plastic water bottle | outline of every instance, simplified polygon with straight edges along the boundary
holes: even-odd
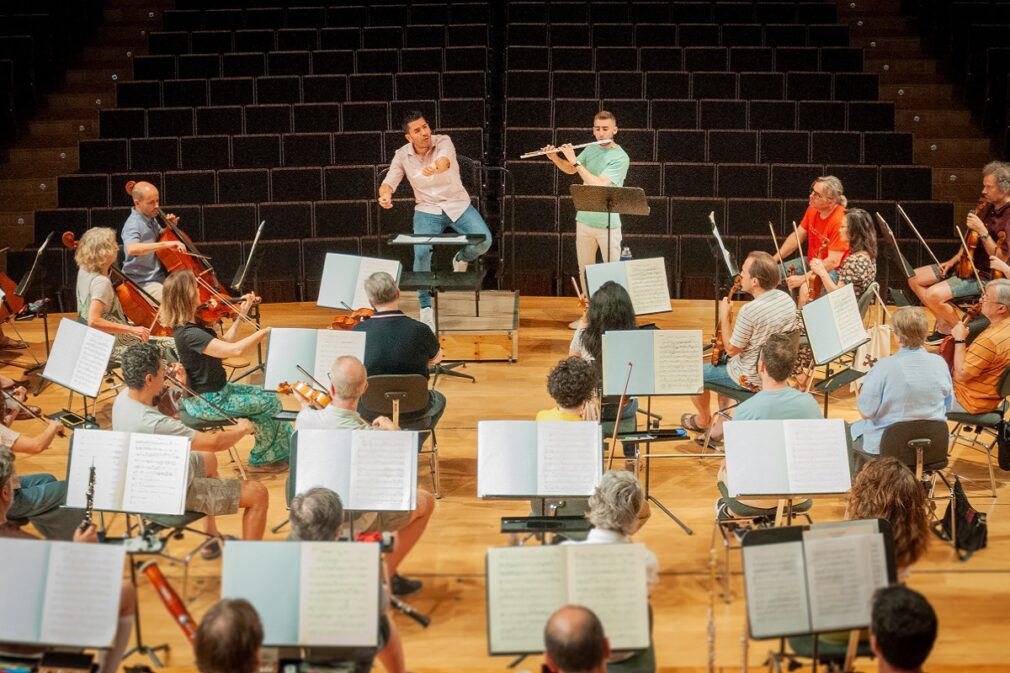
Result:
[[[624,262],[632,259],[632,254],[629,245],[622,245],[620,256],[620,261]]]

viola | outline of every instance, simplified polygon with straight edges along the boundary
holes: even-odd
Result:
[[[363,308],[352,311],[349,315],[337,315],[332,319],[330,329],[349,330],[365,320],[369,319],[373,315],[375,311],[369,308]]]
[[[4,322],[21,311],[24,305],[24,298],[16,294],[17,283],[5,274],[0,271],[0,289],[4,294],[4,298],[0,305],[0,323]]]
[[[953,336],[947,335],[941,342],[938,353],[947,363],[949,369],[953,374],[955,345]],[[982,304],[981,300],[969,309],[965,314],[961,322],[966,326],[981,314]]]
[[[823,290],[823,282],[818,274],[813,273],[811,279],[808,284],[808,302],[813,300],[819,297]],[[829,242],[829,238],[823,237],[816,257],[823,259],[827,253]]]
[[[1006,242],[1006,235],[1004,231],[1000,231],[997,236],[996,241],[995,257],[1005,263],[1010,263],[1010,249],[1008,249]],[[1004,274],[997,270],[993,270],[993,278],[995,279],[1004,278]]]
[[[717,324],[715,334],[712,340],[711,356],[711,365],[718,366],[725,351],[725,346],[722,335],[721,326]],[[734,279],[734,283],[728,293],[728,298],[731,299],[735,293],[741,289],[742,278],[738,274]]]
[[[980,240],[979,234],[973,230],[969,229],[965,238],[965,246],[967,249],[967,254],[962,250],[957,264],[956,273],[959,278],[971,279],[974,275],[974,267],[973,262],[974,254]],[[974,212],[977,217],[981,218],[987,204],[984,199],[980,199]]]
[[[121,270],[113,265],[110,269],[115,291],[125,315],[134,325],[148,327],[152,336],[172,336],[172,330],[161,325],[157,319],[161,305],[138,285],[123,274]],[[65,247],[70,250],[75,250],[79,243],[72,231],[65,231],[61,238]]]
[[[316,389],[306,382],[298,381],[292,384],[285,382],[278,383],[277,394],[291,394],[296,392],[304,398],[308,400],[313,408],[320,409],[324,408],[330,404],[331,400],[330,396],[326,393]]]

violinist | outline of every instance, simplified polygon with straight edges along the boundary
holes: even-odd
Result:
[[[364,287],[369,302],[376,311],[372,316],[353,327],[352,331],[366,333],[364,363],[371,375],[402,375],[417,374],[429,379],[429,367],[441,362],[443,355],[439,340],[424,324],[404,314],[399,308],[400,293],[393,278],[386,272],[375,272],[365,280]],[[400,416],[402,420],[408,421],[431,417],[433,429],[444,412],[446,400],[443,394],[435,390],[430,390],[427,408],[413,414]],[[358,411],[370,421],[370,415],[362,408]]]
[[[999,279],[988,282],[981,300],[981,311],[991,324],[975,338],[970,345],[966,344],[969,328],[961,322],[956,323],[951,331],[954,341],[954,354],[952,372],[955,399],[951,409],[956,412],[985,413],[998,408],[1003,401],[997,390],[998,382],[1003,372],[1010,364],[1010,312],[1010,280]]]
[[[75,253],[75,260],[79,268],[76,285],[78,319],[90,327],[115,336],[116,340],[111,359],[117,363],[123,350],[130,345],[142,342],[153,342],[159,349],[163,358],[173,362],[177,360],[175,342],[171,337],[151,336],[151,325],[131,325],[126,318],[109,276],[110,270],[118,254],[114,229],[99,227],[87,230],[81,238]]]
[[[761,379],[757,369],[760,349],[770,335],[795,330],[796,316],[796,305],[788,294],[778,289],[780,278],[779,269],[771,255],[765,252],[756,251],[749,254],[742,266],[740,277],[740,290],[755,297],[741,308],[735,321],[730,320],[732,303],[729,297],[724,297],[719,304],[719,324],[728,359],[727,363],[716,365],[706,361],[703,370],[703,382],[743,390],[761,386]],[[684,428],[701,434],[711,427],[710,440],[717,443],[722,441],[721,416],[713,417],[710,407],[711,392],[707,390],[691,399],[698,413],[682,415],[681,422]],[[729,406],[731,401],[720,396],[720,409]]]
[[[841,239],[838,231],[841,225],[847,203],[842,183],[836,176],[820,176],[812,183],[807,208],[796,232],[786,238],[774,256],[775,264],[782,264],[783,272],[792,265],[797,269],[805,268],[798,257],[790,259],[790,255],[806,243],[806,268],[810,268],[814,258],[821,258],[828,272],[833,272],[848,254],[849,244]],[[789,288],[797,288],[809,279],[801,275],[785,277]]]
[[[1010,239],[1010,163],[994,161],[983,167],[983,186],[979,212],[969,213],[966,218],[967,236],[978,238],[971,259],[983,282],[991,278],[990,258],[999,252],[1002,257],[1008,252],[1005,242],[1003,250],[997,250],[997,242],[1000,232]],[[969,265],[967,273],[953,274],[964,252],[959,245],[957,253],[939,266],[933,265],[917,268],[913,277],[908,280],[910,288],[933,314],[936,319],[935,331],[925,339],[927,344],[936,345],[952,332],[951,327],[959,321],[955,308],[950,304],[951,300],[977,296],[981,290]]]
[[[198,322],[199,300],[199,285],[193,273],[187,270],[173,272],[164,283],[164,296],[159,319],[164,326],[173,328],[181,362],[185,370],[189,385],[198,395],[182,400],[185,410],[194,417],[209,420],[220,420],[222,412],[232,417],[248,418],[255,427],[255,444],[250,453],[249,465],[252,472],[280,472],[287,469],[291,425],[274,419],[283,407],[275,395],[255,386],[228,382],[222,359],[237,357],[267,336],[269,328],[260,329],[250,335],[240,339],[237,333],[241,320],[236,320],[228,331],[219,338],[211,327]],[[237,307],[238,314],[244,319],[257,298],[247,293]]]
[[[147,182],[136,182],[132,191],[134,206],[121,231],[125,255],[122,272],[160,303],[162,298],[163,284],[167,274],[156,253],[159,249],[173,248],[180,252],[186,252],[186,245],[181,241],[158,241],[163,229],[155,218],[159,210],[160,191],[152,184]],[[178,221],[177,217],[169,214],[164,217],[174,223]]]

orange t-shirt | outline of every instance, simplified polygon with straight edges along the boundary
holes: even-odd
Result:
[[[974,414],[983,413],[996,409],[1002,401],[997,390],[999,378],[1010,363],[1010,320],[1005,319],[996,326],[991,326],[978,335],[972,343],[968,345],[965,355],[963,369],[970,378],[964,382],[954,381],[953,386],[956,398],[967,411]]]
[[[842,251],[842,256],[839,264],[849,255],[849,243],[840,239],[839,229],[846,210],[839,204],[829,215],[827,219],[822,219],[818,211],[812,207],[808,207],[799,226],[807,232],[807,264],[816,257],[826,258],[831,251]],[[828,239],[828,252],[822,256],[818,254],[824,238]]]

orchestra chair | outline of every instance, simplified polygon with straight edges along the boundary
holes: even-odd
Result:
[[[230,419],[223,419],[207,420],[198,418],[191,415],[186,411],[180,399],[178,406],[179,420],[188,427],[198,432],[212,432],[220,430],[234,424]],[[228,447],[228,452],[232,462],[237,465],[241,480],[247,480],[247,476],[240,457],[235,446]]]
[[[705,383],[704,389],[712,393],[729,398],[734,402],[728,406],[717,410],[713,416],[713,422],[705,431],[704,436],[703,451],[707,450],[710,444],[712,427],[714,426],[714,416],[719,415],[723,416],[726,420],[733,420],[729,412],[734,408],[754,395],[755,391],[745,390],[734,387],[729,387],[711,383]]]
[[[435,497],[440,499],[440,474],[438,456],[438,445],[434,422],[431,415],[423,412],[428,406],[430,397],[427,380],[419,374],[408,375],[377,375],[368,377],[368,387],[359,404],[369,417],[387,416],[403,430],[420,432],[419,454],[427,454],[434,490]],[[431,437],[431,449],[423,449],[429,433]]]
[[[1008,408],[1007,398],[1010,394],[1010,366],[1002,373],[997,385],[997,392],[1003,400],[997,409],[979,414],[947,412],[947,420],[956,424],[950,435],[950,452],[959,443],[986,454],[990,485],[992,497],[996,499],[996,493],[992,453],[997,444],[997,438],[1000,424],[1005,421]],[[987,438],[981,438],[982,432],[991,435],[991,441]],[[973,436],[969,436],[974,429]]]
[[[826,665],[825,670],[831,671],[852,670],[844,668],[847,658],[849,645],[845,642],[837,642],[821,639],[817,642],[816,649],[817,663]],[[818,635],[788,636],[787,641],[792,652],[781,654],[787,661],[788,670],[793,670],[807,665],[799,659],[812,660],[815,653],[814,640]],[[871,650],[869,640],[859,639],[856,648],[855,657],[871,659],[875,656]]]

